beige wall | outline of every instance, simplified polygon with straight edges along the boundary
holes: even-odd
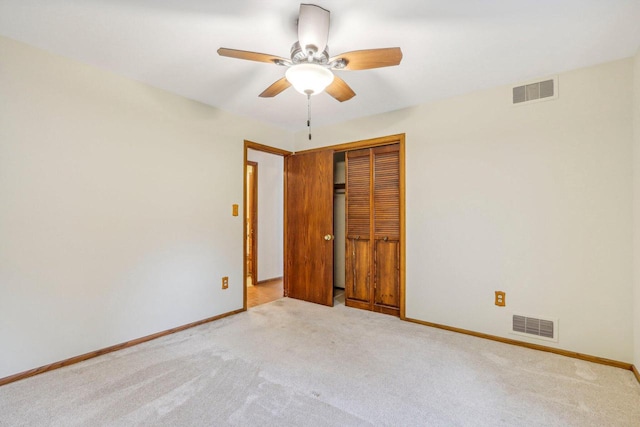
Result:
[[[242,204],[243,140],[247,139],[290,150],[292,139],[289,134],[138,83],[1,37],[0,40],[0,378],[39,366],[216,315],[242,307],[242,218],[231,216],[231,204]],[[222,292],[220,282],[222,276],[230,276],[230,288]]]
[[[406,312],[408,317],[628,362],[633,361],[632,326],[632,98],[633,60],[627,59],[559,75],[559,99],[515,107],[510,104],[510,87],[502,87],[315,130],[311,144],[303,131],[295,135],[296,150],[406,132],[407,269]],[[559,318],[559,340],[557,344],[509,334],[511,313]],[[494,290],[506,291],[506,309],[493,306]]]
[[[635,366],[640,370],[640,49],[634,59],[634,84],[633,88],[634,102],[633,112],[634,122],[634,153],[633,157],[634,167],[634,299],[634,340],[635,338],[634,362]]]

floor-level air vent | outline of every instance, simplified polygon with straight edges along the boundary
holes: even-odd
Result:
[[[512,100],[513,104],[520,104],[535,101],[539,101],[555,99],[557,98],[557,85],[558,81],[556,76],[552,78],[520,85],[512,88]]]
[[[512,320],[512,328],[511,333],[521,335],[547,340],[558,341],[557,320],[530,317],[519,315],[513,315]]]

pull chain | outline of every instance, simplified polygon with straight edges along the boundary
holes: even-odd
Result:
[[[309,93],[307,93],[308,107],[308,117],[307,121],[308,131],[308,139],[310,140],[312,139],[311,130],[311,117],[310,100],[311,94]]]

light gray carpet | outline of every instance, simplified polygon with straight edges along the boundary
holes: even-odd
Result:
[[[338,306],[330,308],[285,298],[228,318],[12,384],[0,388],[0,426],[41,425],[72,426],[121,425],[349,426],[353,425],[428,426],[640,426],[640,388],[631,372],[408,323],[389,316]]]

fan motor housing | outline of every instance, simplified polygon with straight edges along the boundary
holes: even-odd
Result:
[[[293,64],[308,63],[306,62],[313,63],[320,65],[327,65],[329,58],[328,49],[325,49],[319,57],[315,57],[315,51],[311,49],[307,52],[301,48],[299,42],[295,42],[291,48],[291,60]]]

